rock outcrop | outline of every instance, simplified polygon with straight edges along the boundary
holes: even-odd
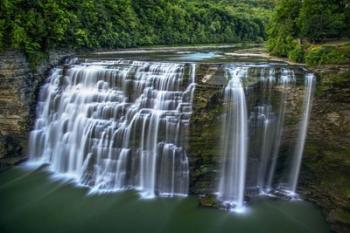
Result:
[[[210,194],[215,191],[217,182],[214,180],[218,177],[217,173],[219,157],[218,153],[219,149],[221,129],[220,118],[223,108],[223,91],[225,83],[223,71],[224,71],[222,66],[215,64],[202,64],[197,69],[197,84],[194,97],[193,110],[190,127],[189,157],[190,163],[190,192],[194,194]]]
[[[300,190],[305,198],[315,203],[321,207],[328,220],[331,224],[332,230],[339,233],[345,233],[350,232],[350,67],[323,67],[314,71],[318,74],[318,84],[311,116],[307,141],[305,147],[303,165],[300,177]]]
[[[28,61],[23,53],[16,51],[7,51],[0,54],[0,169],[9,165],[17,163],[25,158],[28,134],[35,119],[35,105],[38,91],[47,74],[52,66],[56,65],[66,57],[72,55],[72,52],[62,51],[53,51],[48,54],[48,59],[34,70],[30,68]]]

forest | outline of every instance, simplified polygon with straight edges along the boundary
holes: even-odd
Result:
[[[334,63],[346,63],[350,54],[350,47],[349,43],[341,43],[334,46],[333,41],[347,41],[350,35],[350,0],[282,0],[278,1],[267,30],[268,36],[267,47],[272,54],[279,56],[288,57],[290,60],[298,62],[305,62],[311,65]]]
[[[10,48],[24,50],[29,57],[38,57],[39,52],[44,52],[52,48],[95,49],[121,48],[156,45],[172,45],[214,43],[232,43],[244,41],[256,41],[261,42],[266,39],[265,27],[273,6],[272,1],[268,0],[224,1],[148,0],[78,0],[74,1],[64,0],[3,0],[0,4],[0,49]]]
[[[310,63],[308,64],[344,63],[349,52],[349,45],[341,46],[337,50],[332,46],[315,47],[310,45],[331,40],[337,40],[350,37],[350,13],[349,0],[307,0],[303,1],[299,0],[208,0],[204,1],[194,0],[189,1],[181,0],[170,1],[166,0],[103,0],[99,1],[87,0],[68,1],[64,0],[3,0],[0,4],[0,50],[11,48],[23,50],[31,60],[39,60],[45,56],[45,52],[54,48],[89,49],[110,49],[157,45],[174,45],[216,43],[255,42],[267,41],[268,50],[274,55],[287,57],[293,61]]]

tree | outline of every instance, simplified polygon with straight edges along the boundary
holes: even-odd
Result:
[[[297,21],[299,14],[300,9],[302,5],[302,0],[280,0],[277,5],[271,20],[268,30],[268,34],[269,38],[267,43],[269,51],[276,55],[281,56],[288,56],[288,52],[294,48],[295,43],[294,38],[298,37],[299,31]]]
[[[346,27],[345,22],[345,16],[343,11],[345,2],[343,1],[316,0],[304,0],[300,12],[298,20],[298,24],[300,29],[300,36],[308,38],[309,40],[318,42],[326,38],[338,38],[342,36],[343,31]]]

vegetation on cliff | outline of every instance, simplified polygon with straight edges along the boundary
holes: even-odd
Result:
[[[208,0],[204,1],[168,0],[83,0],[70,1],[66,0],[2,0],[0,4],[0,49],[12,48],[24,50],[30,58],[37,59],[46,53],[41,53],[53,48],[71,48],[75,49],[88,48],[121,48],[163,44],[169,45],[180,44],[223,43],[246,41],[262,41],[266,38],[265,27],[269,13],[272,9],[272,0],[248,0],[240,1],[236,0],[218,1]]]
[[[277,2],[275,10],[268,28],[268,34],[269,38],[267,44],[269,51],[273,54],[278,56],[287,57],[291,60],[297,62],[305,62],[309,65],[336,64],[343,64],[349,62],[350,52],[350,43],[346,42],[350,36],[350,0],[303,0],[282,0]],[[345,43],[337,44],[324,43],[331,40],[345,39]]]

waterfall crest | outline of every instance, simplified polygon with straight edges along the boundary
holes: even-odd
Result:
[[[167,196],[186,196],[188,192],[189,180],[189,170],[186,152],[189,124],[192,111],[192,102],[195,85],[195,65],[168,63],[120,60],[120,61],[91,62],[54,69],[47,82],[41,89],[37,111],[37,118],[34,129],[30,134],[29,147],[30,161],[42,164],[47,163],[52,171],[74,179],[78,184],[91,187],[91,192],[103,192],[118,191],[132,188],[139,190],[144,197],[151,198],[156,195]]]

